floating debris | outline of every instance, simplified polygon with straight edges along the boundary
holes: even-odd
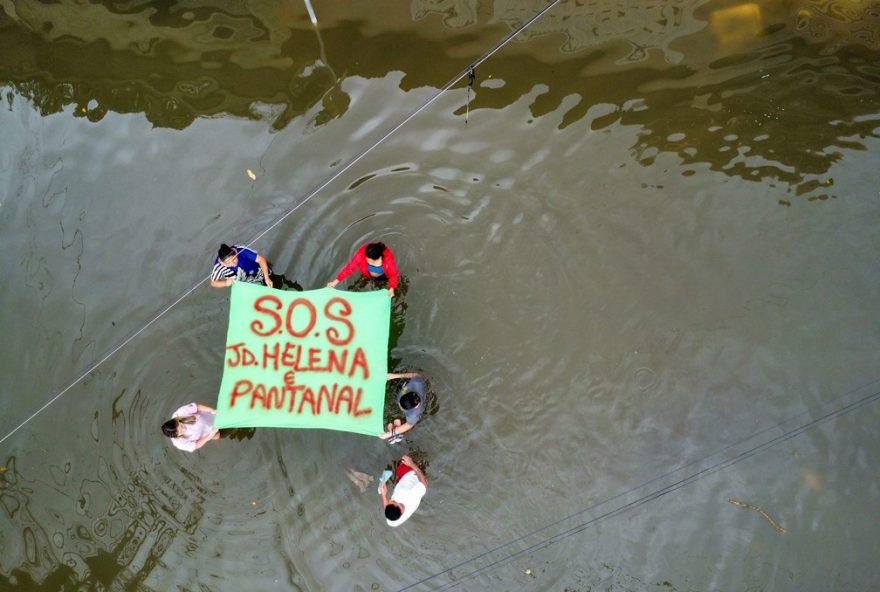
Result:
[[[741,507],[755,511],[762,515],[776,530],[782,533],[786,533],[786,529],[784,528],[764,510],[761,508],[734,498],[729,498],[729,503]]]
[[[824,486],[822,479],[818,474],[812,471],[805,469],[802,473],[803,479],[808,488],[813,491],[822,491]]]
[[[246,170],[248,177],[252,180],[256,180],[256,176],[254,172],[252,170],[248,169]]]

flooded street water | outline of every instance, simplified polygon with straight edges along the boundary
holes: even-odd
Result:
[[[880,6],[870,1],[559,2],[479,65],[471,92],[466,77],[442,89],[547,4],[535,0],[314,3],[316,27],[302,2],[265,0],[0,2],[0,244],[7,256],[0,350],[0,590],[501,590],[816,591],[878,588],[880,421]],[[420,371],[435,394],[428,414],[400,445],[342,431],[259,429],[187,454],[172,447],[159,428],[175,409],[192,401],[215,405],[222,369],[230,294],[204,283],[220,242],[245,242],[260,235],[253,247],[305,289],[322,287],[368,239],[388,242],[406,279],[392,332],[391,371]],[[407,525],[388,529],[372,486],[362,493],[344,475],[349,466],[375,477],[406,452],[426,467],[428,493]]]

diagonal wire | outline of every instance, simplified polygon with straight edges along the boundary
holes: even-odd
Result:
[[[543,539],[521,550],[510,553],[488,564],[459,577],[438,589],[448,590],[487,571],[507,563],[523,555],[542,549],[583,531],[595,525],[627,512],[675,491],[697,480],[727,468],[799,435],[812,428],[839,417],[880,399],[880,391],[876,391],[814,419],[793,428],[776,437],[758,444],[740,453],[692,473],[670,485],[652,491],[640,497],[566,530]],[[751,434],[729,445],[723,447],[701,458],[673,469],[659,476],[637,485],[551,523],[460,562],[443,570],[430,575],[399,589],[398,592],[405,592],[444,575],[546,530],[650,485],[681,470],[703,462],[710,458],[755,438],[779,427],[774,425]],[[869,387],[874,387],[880,380],[873,380],[844,394],[841,398]],[[783,421],[780,425],[789,423],[810,412],[805,410]]]
[[[246,246],[250,246],[276,227],[303,205],[338,178],[423,111],[464,78],[474,69],[488,59],[562,0],[554,0],[533,15],[516,29],[512,31],[470,65],[454,77],[424,102],[386,132],[378,139],[353,157],[335,173],[326,178],[317,185],[296,205],[258,234]]]
[[[338,170],[317,185],[297,204],[247,242],[245,246],[252,246],[325,188],[371,152],[439,98],[467,75],[472,69],[483,63],[562,0],[553,0],[500,40],[489,50],[447,83],[422,104],[386,132],[381,137],[357,154]],[[210,276],[206,276],[196,283],[139,329],[126,338],[97,361],[27,418],[0,439],[1,444],[41,413],[82,380],[97,369],[144,331],[205,283]]]
[[[208,277],[205,277],[185,292],[174,301],[155,316],[139,329],[133,333],[112,349],[74,380],[21,423],[0,439],[1,444],[56,401],[67,392],[99,367],[163,316],[207,281]]]

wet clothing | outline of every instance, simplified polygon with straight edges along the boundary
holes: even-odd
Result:
[[[211,275],[211,280],[222,280],[234,278],[238,281],[243,281],[251,283],[265,284],[265,279],[262,271],[256,260],[257,252],[244,246],[238,245],[233,245],[233,249],[237,250],[238,258],[237,265],[233,267],[228,267],[223,265],[219,257],[215,258],[214,266]]]
[[[370,273],[370,267],[367,261],[366,252],[367,244],[361,246],[352,258],[342,269],[336,277],[337,281],[342,282],[357,269],[366,277],[373,277]],[[382,255],[382,263],[381,270],[387,278],[389,288],[394,289],[398,288],[398,271],[393,253],[390,249],[386,247]],[[373,279],[383,279],[381,276]]]
[[[214,414],[209,412],[203,412],[198,410],[197,404],[194,402],[180,408],[172,414],[172,419],[180,417],[196,417],[195,423],[189,424],[179,424],[178,430],[181,435],[180,437],[171,438],[173,445],[182,450],[191,452],[196,450],[197,442],[214,432]]]
[[[424,380],[421,376],[416,376],[406,381],[397,392],[397,402],[400,407],[401,396],[407,393],[414,393],[419,397],[420,401],[413,409],[404,409],[401,405],[401,409],[405,414],[407,424],[415,425],[420,420],[426,408],[426,384]]]
[[[401,517],[397,520],[393,521],[386,519],[387,524],[393,527],[397,527],[409,519],[419,506],[422,498],[426,492],[426,486],[420,480],[416,471],[410,467],[401,463],[397,469],[398,480],[390,499],[403,505],[404,507]]]
[[[395,474],[396,482],[403,478],[406,474],[415,470],[411,467],[402,463],[399,463],[396,469]]]

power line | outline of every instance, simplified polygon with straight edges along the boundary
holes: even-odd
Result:
[[[474,68],[484,62],[562,0],[553,0],[518,27],[503,38],[417,108],[370,145],[357,154],[336,172],[318,184],[296,205],[246,243],[248,247],[252,246],[325,188],[424,110],[462,79]],[[124,347],[207,281],[209,276],[196,283],[139,329],[126,338],[97,361],[11,431],[0,439],[0,445],[86,377],[97,369]]]
[[[352,167],[429,106],[461,80],[468,76],[471,71],[488,59],[539,18],[562,0],[554,0],[533,15],[518,28],[510,33],[466,68],[448,82],[439,90],[397,124],[391,128],[377,140],[361,151],[351,159],[335,173],[319,183],[305,196],[303,200],[258,234],[246,246],[250,246],[276,227],[303,205]]]
[[[138,330],[129,336],[103,356],[99,361],[95,363],[26,419],[15,428],[0,439],[1,444],[52,404],[73,387],[103,364],[104,362],[115,354],[187,297],[209,279],[206,277],[186,291],[173,302],[155,316]]]
[[[545,538],[523,549],[509,554],[466,574],[443,586],[438,590],[448,590],[482,573],[509,562],[525,554],[537,551],[581,532],[595,525],[627,512],[675,491],[697,480],[720,471],[799,435],[808,430],[880,399],[880,391],[876,391],[817,418],[807,422],[731,457],[692,473],[670,485],[652,491],[634,500],[561,532]],[[403,592],[447,574],[454,570],[467,565],[580,515],[618,499],[693,465],[701,463],[716,455],[778,428],[774,425],[754,433],[707,455],[589,506],[552,523],[490,549],[399,589],[398,592]],[[860,387],[851,390],[843,396],[874,386],[879,380],[873,380]],[[785,420],[779,425],[784,425],[809,412],[804,411]]]

